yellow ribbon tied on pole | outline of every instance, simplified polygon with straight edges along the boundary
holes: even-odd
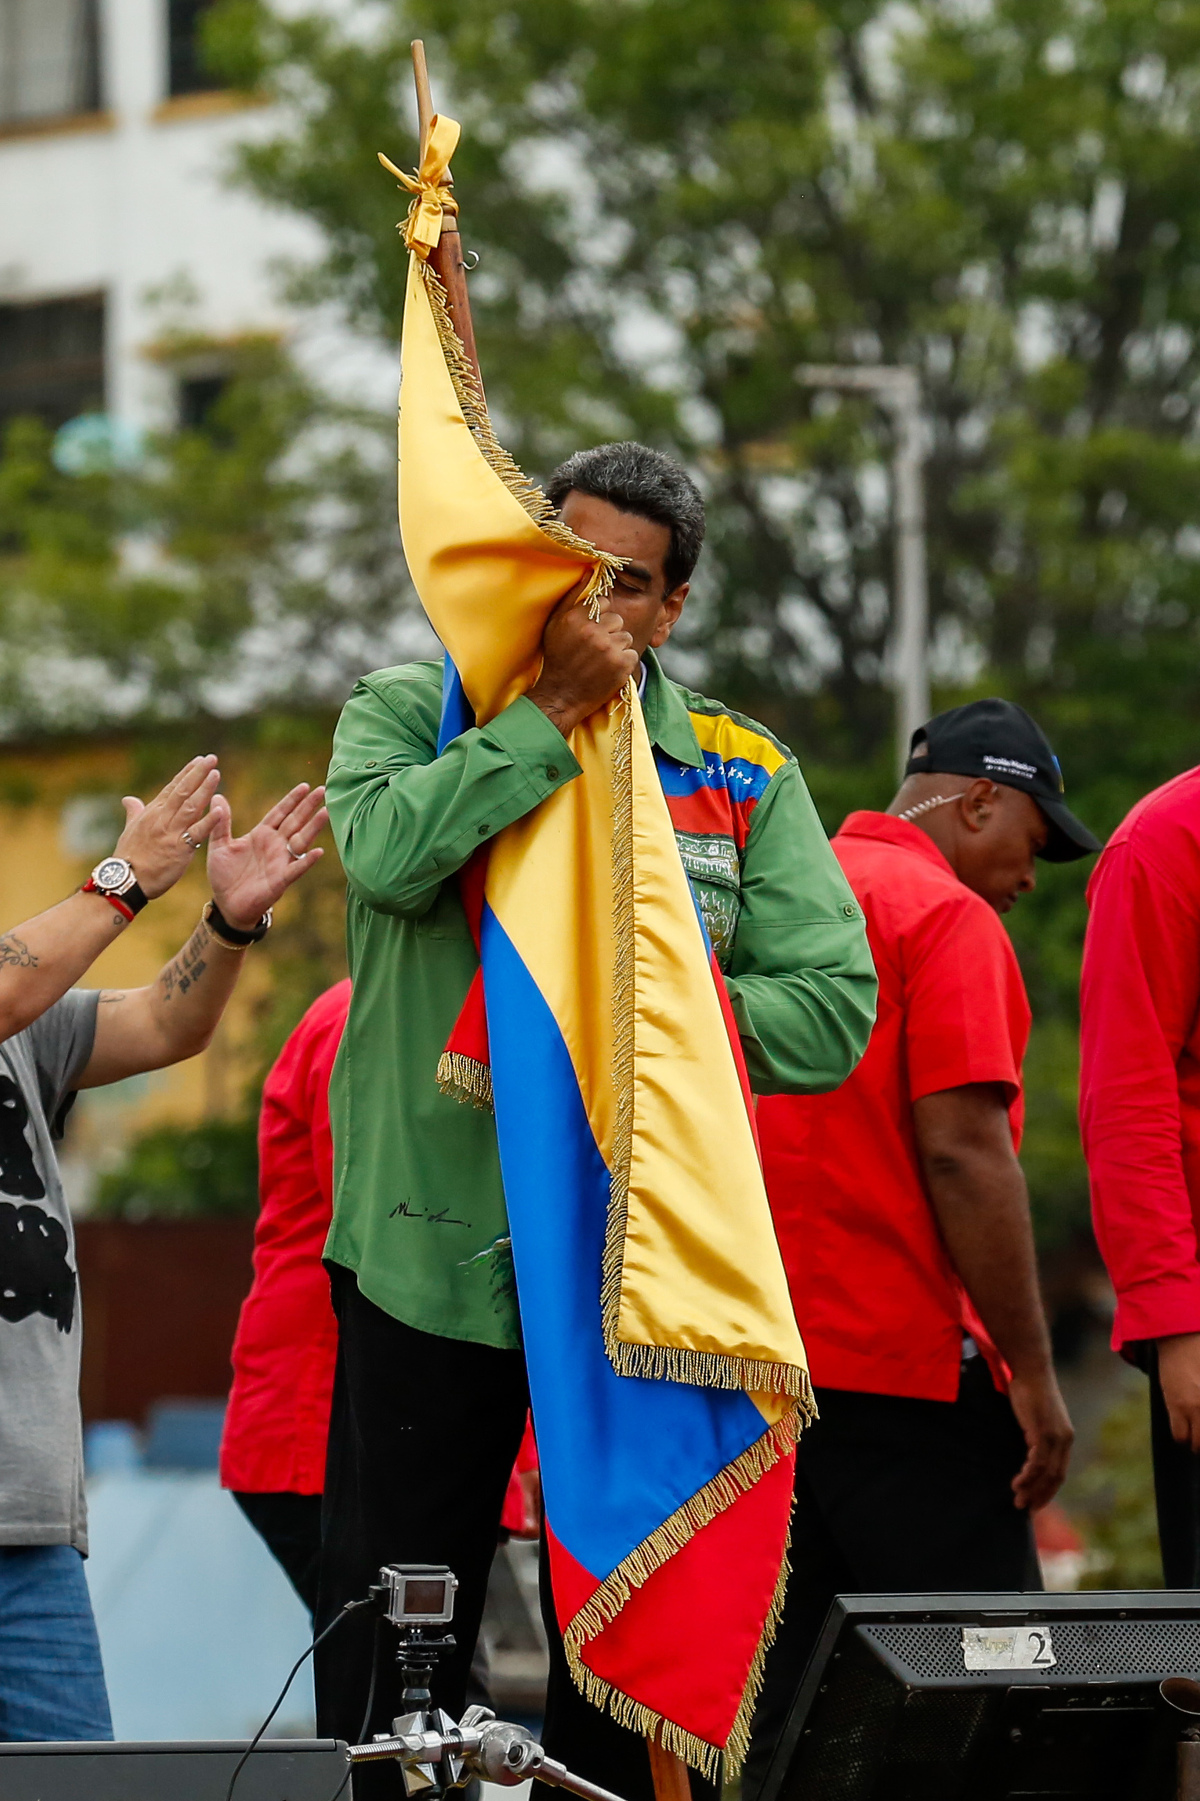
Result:
[[[451,118],[434,114],[416,178],[403,172],[381,153],[377,153],[381,164],[414,196],[403,229],[406,248],[423,259],[439,244],[444,212],[457,213],[458,207],[451,188],[446,182],[449,166],[460,137],[460,126]]]

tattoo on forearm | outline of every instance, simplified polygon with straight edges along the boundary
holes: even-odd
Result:
[[[162,973],[158,979],[165,1000],[169,1001],[174,993],[186,994],[191,986],[199,980],[207,966],[206,953],[211,942],[211,936],[206,923],[202,921],[188,942]]]
[[[30,951],[24,941],[10,933],[0,934],[0,967],[26,968],[33,969],[39,967],[39,957]]]

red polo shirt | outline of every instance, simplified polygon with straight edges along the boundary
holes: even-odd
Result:
[[[351,984],[348,978],[328,990],[311,1006],[286,1043],[264,1084],[259,1132],[260,1211],[256,1234],[253,1287],[242,1308],[232,1355],[234,1373],[221,1450],[222,1485],[239,1492],[321,1494],[338,1333],[322,1256],[332,1211],[332,1146],[328,1098],[329,1079],[349,1008]]]
[[[823,1387],[946,1401],[957,1396],[964,1331],[973,1337],[997,1374],[1004,1369],[948,1259],[921,1176],[912,1119],[912,1101],[930,1094],[974,1083],[1001,1083],[1008,1092],[1014,1145],[1019,1144],[1022,1112],[1021,1065],[1030,1027],[1029,1007],[1015,954],[998,914],[959,880],[929,836],[915,825],[882,813],[858,812],[848,818],[832,845],[862,908],[879,979],[878,1019],[862,1062],[841,1088],[822,1096],[763,1098],[757,1113],[768,1191],[814,1382]]]
[[[1200,1331],[1200,769],[1192,769],[1143,798],[1113,835],[1092,873],[1081,988],[1081,1131],[1090,1174],[1096,1235],[1117,1295],[1113,1345]]]
[[[292,1033],[264,1084],[259,1133],[260,1197],[252,1289],[242,1307],[232,1354],[234,1379],[226,1415],[220,1463],[222,1486],[237,1492],[321,1494],[323,1479],[338,1335],[322,1255],[332,1213],[332,1143],[328,1099],[329,1081],[350,1006],[351,984],[348,978],[329,989],[313,1003]],[[532,1530],[518,1474],[538,1467],[535,1446],[529,1421],[508,1489],[501,1524],[514,1532]]]

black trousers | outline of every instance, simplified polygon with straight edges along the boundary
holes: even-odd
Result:
[[[529,1401],[523,1354],[429,1335],[404,1325],[363,1297],[352,1272],[330,1265],[331,1289],[339,1336],[327,1462],[316,1622],[320,1631],[347,1601],[365,1596],[381,1565],[393,1561],[446,1563],[459,1578],[453,1627],[457,1652],[438,1666],[432,1680],[433,1701],[457,1719],[462,1712],[507,1483],[521,1440]],[[314,1654],[318,1733],[355,1742],[387,1729],[402,1705],[391,1630],[377,1634],[371,1614],[351,1614]],[[552,1654],[543,1742],[552,1756],[629,1801],[654,1801],[646,1742],[582,1700],[571,1681],[543,1579],[542,1602]],[[355,1771],[354,1801],[399,1801],[404,1791],[397,1766],[378,1764]],[[368,1719],[364,1717],[374,1668],[375,1689]]]
[[[268,1493],[234,1492],[233,1498],[264,1541],[289,1578],[296,1592],[311,1615],[315,1614],[321,1539],[322,1498],[318,1495],[302,1495],[288,1492]]]
[[[1150,1392],[1151,1440],[1157,1518],[1165,1586],[1169,1588],[1200,1588],[1200,1456],[1174,1440],[1158,1375],[1156,1346],[1146,1345]]]
[[[784,1612],[768,1662],[742,1785],[744,1801],[756,1798],[830,1605],[838,1593],[1014,1591],[1042,1588],[1030,1520],[1014,1503],[1010,1483],[1026,1458],[1025,1442],[1006,1398],[997,1392],[981,1355],[963,1363],[958,1399],[951,1404],[818,1388],[819,1422],[803,1434],[798,1452],[791,1546],[792,1570]]]

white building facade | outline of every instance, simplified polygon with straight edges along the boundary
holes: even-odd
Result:
[[[202,67],[196,31],[205,0],[0,0],[0,420],[34,412],[55,428],[83,413],[101,412],[135,430],[195,422],[220,379],[221,346],[247,333],[312,334],[280,301],[274,262],[312,260],[319,248],[315,230],[228,185],[230,152],[239,140],[267,134],[279,124],[273,111],[217,89]],[[322,367],[345,363],[357,395],[384,404],[394,381],[394,362],[325,326],[320,330]],[[181,365],[153,354],[165,331],[182,328],[211,346],[206,355]]]

